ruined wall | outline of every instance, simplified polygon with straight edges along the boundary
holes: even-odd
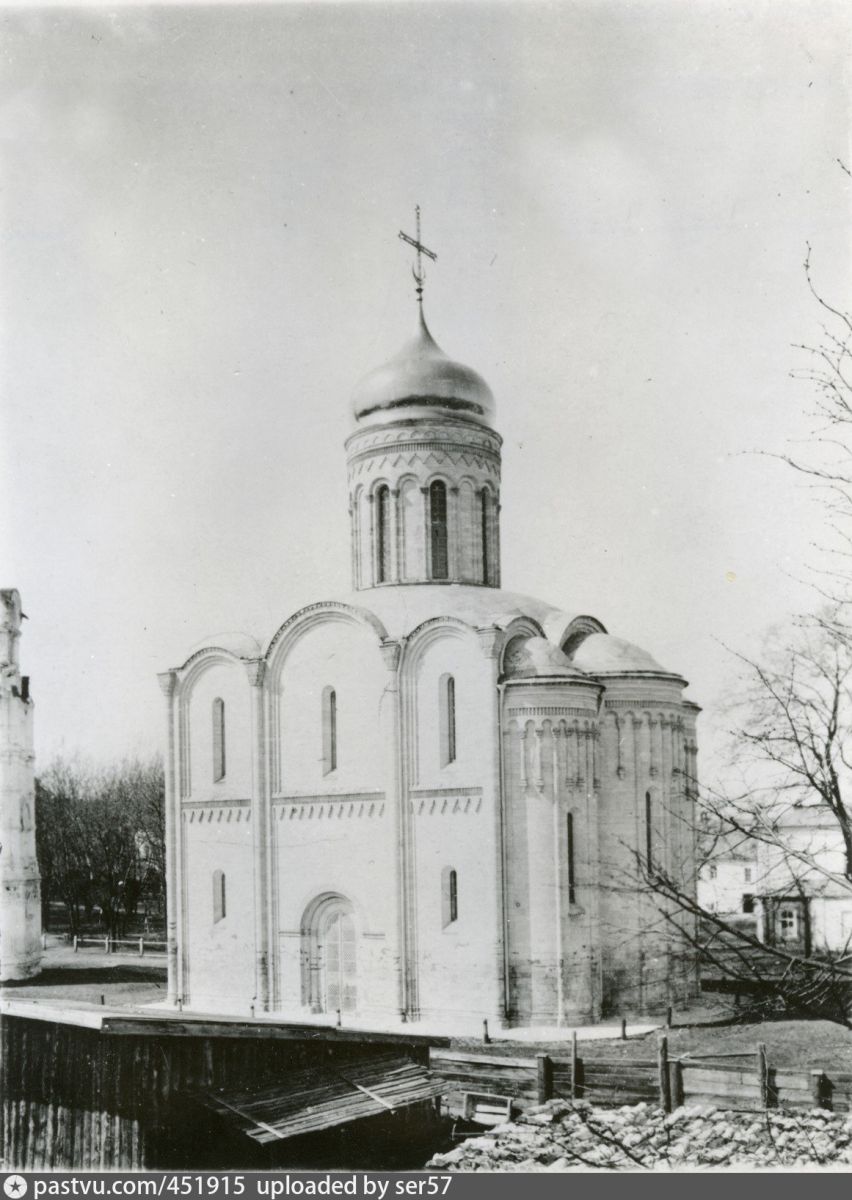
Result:
[[[15,589],[0,591],[0,981],[29,978],[39,972],[41,960],[41,914],[40,879],[36,857],[33,728],[33,705],[28,692],[28,680],[20,675],[18,653],[22,617],[20,597]]]

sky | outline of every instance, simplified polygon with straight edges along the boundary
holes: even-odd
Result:
[[[712,762],[736,671],[726,647],[757,654],[765,631],[814,604],[806,569],[822,518],[810,488],[770,456],[807,438],[812,391],[789,373],[802,363],[793,344],[818,338],[820,317],[802,273],[807,242],[821,290],[842,302],[850,288],[850,181],[835,160],[849,161],[851,10],[844,2],[721,2],[430,3],[40,8],[31,4],[0,9],[0,350],[1,586],[19,588],[28,619],[20,652],[36,700],[37,763],[77,752],[102,760],[159,749],[165,718],[155,673],[180,664],[203,636],[242,629],[266,641],[297,607],[350,591],[344,439],[350,431],[349,397],[360,376],[395,353],[416,327],[410,251],[397,237],[421,204],[424,242],[439,254],[426,280],[426,319],[443,350],[483,373],[496,394],[503,444],[502,585],[596,617],[690,680],[690,695],[705,708],[700,736]]]

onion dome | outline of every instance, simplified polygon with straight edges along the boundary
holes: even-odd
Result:
[[[433,340],[420,309],[418,333],[396,356],[364,377],[355,390],[352,403],[353,415],[358,426],[381,424],[433,416],[451,417],[493,427],[496,410],[494,398],[488,385],[476,371],[449,358]]]

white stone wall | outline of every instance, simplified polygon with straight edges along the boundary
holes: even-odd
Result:
[[[357,1016],[467,1022],[512,1020],[518,1024],[574,1024],[614,1013],[657,1009],[694,991],[689,957],[675,943],[638,871],[647,843],[645,795],[652,795],[652,857],[662,870],[692,886],[695,707],[681,701],[682,679],[646,671],[598,680],[578,674],[527,618],[512,615],[505,629],[474,627],[451,616],[428,617],[398,641],[389,638],[375,615],[333,601],[303,610],[282,626],[262,662],[211,649],[200,652],[163,687],[176,713],[174,774],[182,792],[181,817],[175,834],[179,886],[171,890],[184,952],[173,992],[195,1008],[306,1013],[329,1008],[329,912],[344,912],[354,954]],[[227,771],[222,781],[213,779],[212,710],[217,696],[225,702]],[[331,769],[323,735],[323,694],[331,687],[336,696],[336,765]],[[443,695],[451,675],[455,694],[455,756],[447,762]],[[228,883],[228,917],[214,921],[213,874],[224,870]],[[457,914],[447,920],[445,879],[456,872]],[[532,637],[532,655],[501,656],[506,645]],[[567,815],[571,814],[574,846],[573,896],[568,861]]]
[[[256,991],[254,961],[255,952],[251,807],[252,790],[250,692],[245,666],[230,656],[214,652],[204,655],[189,671],[178,692],[179,738],[178,770],[182,794],[178,830],[181,880],[180,897],[182,952],[180,994],[183,1002],[199,1010],[249,1012]],[[214,778],[213,708],[216,698],[224,702],[225,774],[219,781]],[[213,875],[217,870],[225,873],[226,917],[214,924]]]
[[[255,947],[251,820],[249,804],[212,803],[184,806],[182,828],[182,873],[184,881],[183,976],[183,1002],[195,1010],[249,1014],[255,995],[254,951]],[[226,916],[214,922],[214,874],[221,870],[225,877]]]
[[[758,867],[756,858],[748,861],[740,859],[732,860],[714,857],[711,862],[702,866],[699,872],[697,886],[697,896],[699,905],[706,911],[723,914],[743,913],[743,894],[755,895],[758,890]]]

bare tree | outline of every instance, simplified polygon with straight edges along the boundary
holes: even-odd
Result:
[[[79,759],[55,760],[37,779],[37,845],[46,901],[56,898],[65,903],[72,933],[81,933],[83,917],[99,912],[104,929],[112,938],[123,935],[127,920],[135,916],[140,904],[160,909],[164,877],[163,772],[160,760],[130,760],[100,768]]]
[[[697,901],[694,881],[636,859],[644,883],[660,897],[660,922],[674,924],[709,964],[736,981],[759,983],[787,1007],[846,1019],[850,1011],[852,947],[766,945],[767,914],[780,897],[800,897],[803,906],[816,898],[852,900],[852,369],[852,313],[826,299],[815,282],[810,245],[804,261],[805,279],[821,315],[817,338],[795,346],[803,361],[790,374],[810,385],[813,431],[802,451],[774,454],[811,483],[822,503],[820,533],[814,540],[820,564],[809,568],[821,610],[795,620],[787,630],[776,632],[759,658],[734,653],[739,669],[736,697],[726,712],[731,730],[725,787],[722,791],[698,790],[698,835],[706,864],[733,844],[754,849],[758,870],[754,891],[763,900],[763,928],[705,909]]]

